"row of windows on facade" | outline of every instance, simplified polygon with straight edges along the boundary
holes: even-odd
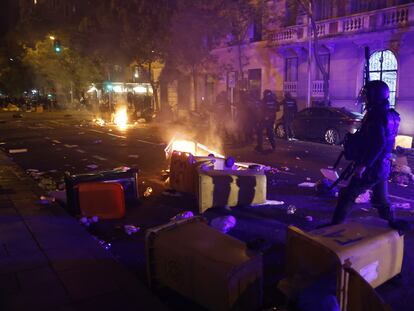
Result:
[[[370,57],[369,62],[369,72],[370,80],[381,80],[387,83],[390,89],[390,101],[393,106],[395,103],[395,98],[397,83],[397,78],[398,62],[393,52],[389,50],[375,51]],[[285,63],[285,82],[294,82],[298,81],[298,57],[286,58]],[[328,74],[328,78],[329,80],[330,64],[330,54],[325,54],[320,56],[320,62]],[[317,68],[315,76],[315,80],[323,80],[322,72]],[[365,76],[365,73],[361,76]]]
[[[345,16],[365,12],[406,4],[414,2],[414,0],[315,0],[313,9],[315,18],[317,20],[321,20]],[[286,0],[287,3],[286,8],[287,9],[286,16],[286,25],[294,25],[298,16],[302,11],[297,1],[292,1]]]

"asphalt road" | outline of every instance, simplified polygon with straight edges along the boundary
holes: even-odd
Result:
[[[50,188],[58,187],[65,171],[76,173],[126,166],[140,169],[140,193],[148,187],[153,187],[153,195],[142,199],[138,205],[129,207],[126,218],[121,221],[101,222],[88,229],[94,234],[112,243],[111,251],[143,280],[145,280],[144,229],[166,222],[171,217],[184,210],[195,210],[195,201],[188,196],[172,197],[162,194],[167,186],[160,178],[162,170],[169,167],[163,149],[175,132],[187,132],[187,127],[168,124],[138,124],[122,132],[112,126],[101,127],[90,122],[92,116],[86,113],[25,113],[22,118],[14,118],[12,113],[0,113],[0,148],[11,156],[15,162],[25,170],[36,169],[44,173],[41,178],[49,178],[55,182]],[[280,302],[276,293],[275,283],[283,276],[285,239],[285,233],[287,225],[295,225],[307,231],[329,221],[335,205],[335,198],[317,197],[312,189],[298,187],[299,183],[306,181],[314,182],[321,178],[319,169],[333,164],[341,148],[313,142],[294,141],[290,142],[278,140],[276,153],[260,154],[252,151],[255,145],[241,146],[223,143],[222,148],[226,155],[233,155],[237,160],[261,163],[278,169],[268,180],[268,199],[284,201],[284,205],[270,205],[258,207],[242,207],[231,210],[219,209],[208,210],[203,216],[211,219],[217,216],[230,214],[236,217],[237,225],[229,233],[242,240],[247,241],[259,238],[264,240],[263,249],[265,256],[265,304],[270,307]],[[414,286],[414,235],[410,232],[405,239],[405,256],[402,278],[390,281],[378,288],[380,295],[396,310],[412,310]],[[391,201],[409,203],[414,207],[414,188],[412,184],[406,188],[390,182]],[[163,290],[158,293],[173,310],[184,306],[198,309],[191,303],[167,290]],[[357,204],[351,217],[375,216],[376,212],[367,204]],[[133,224],[142,228],[135,236],[125,236],[120,228],[124,224]],[[211,140],[205,129],[195,130],[193,126],[192,135],[204,142]],[[414,222],[414,210],[399,210],[398,215]],[[287,208],[290,204],[296,207],[295,214],[287,214]],[[27,149],[27,152],[11,154],[12,149]]]

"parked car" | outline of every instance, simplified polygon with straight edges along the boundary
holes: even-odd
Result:
[[[322,140],[329,144],[334,144],[336,145],[342,143],[345,134],[349,132],[354,133],[360,126],[363,116],[362,114],[356,112],[352,112],[344,108],[322,107],[305,108],[298,112],[295,117],[292,126],[294,134],[296,138],[311,139],[315,139]],[[285,138],[285,131],[282,119],[277,119],[275,126],[275,131],[278,138]]]

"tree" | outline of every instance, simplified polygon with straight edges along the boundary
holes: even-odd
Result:
[[[327,105],[329,104],[329,76],[327,71],[324,67],[320,59],[319,50],[318,30],[313,12],[314,4],[314,0],[297,0],[304,11],[309,18],[311,25],[311,32],[313,36],[313,45],[314,53],[313,53],[318,70],[320,70],[322,74],[324,83],[323,85],[324,99],[324,104]]]
[[[31,69],[34,74],[35,78],[34,86],[39,89],[43,90],[54,91],[61,100],[68,101],[68,94],[79,94],[89,86],[92,82],[101,81],[103,77],[97,66],[90,60],[82,56],[74,50],[70,48],[64,43],[68,42],[62,37],[60,37],[62,44],[62,51],[58,54],[54,51],[51,40],[48,38],[37,42],[34,48],[26,47],[23,62]]]
[[[119,4],[117,5],[119,14],[121,16],[122,30],[120,35],[121,45],[129,60],[133,62],[140,67],[146,69],[153,92],[154,103],[157,110],[160,106],[158,97],[159,81],[159,74],[156,74],[154,69],[163,67],[169,43],[170,23],[174,8],[170,0],[149,1],[131,0],[127,3],[121,0],[117,0]]]
[[[261,9],[261,1],[243,0],[237,0],[235,1],[229,0],[224,2],[223,14],[225,15],[227,22],[227,29],[230,36],[229,45],[236,46],[237,51],[238,69],[237,67],[239,87],[242,85],[245,86],[244,67],[249,63],[243,52],[244,47],[248,41],[247,35],[249,31],[254,23],[260,24],[262,10]]]
[[[210,53],[213,48],[217,47],[221,40],[227,32],[226,27],[227,22],[226,17],[223,13],[224,1],[213,0],[208,2],[200,0],[193,1],[187,0],[182,0],[178,2],[177,10],[172,19],[171,28],[171,39],[167,56],[170,63],[173,67],[178,69],[182,74],[190,76],[192,82],[194,109],[198,109],[197,81],[200,73],[208,71],[206,70],[216,63],[216,58]]]
[[[31,87],[32,83],[32,76],[29,68],[22,63],[18,55],[7,53],[6,49],[0,49],[0,90],[9,95],[10,96],[18,97],[22,96],[23,92],[27,90]]]

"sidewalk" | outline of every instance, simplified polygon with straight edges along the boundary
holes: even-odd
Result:
[[[76,219],[70,216],[58,205],[37,205],[41,191],[25,173],[4,154],[0,152],[0,311],[17,310],[51,310],[55,311],[94,310],[164,310],[168,309],[150,291],[146,286],[138,281],[135,276],[115,260],[110,253],[102,248],[78,223]]]

